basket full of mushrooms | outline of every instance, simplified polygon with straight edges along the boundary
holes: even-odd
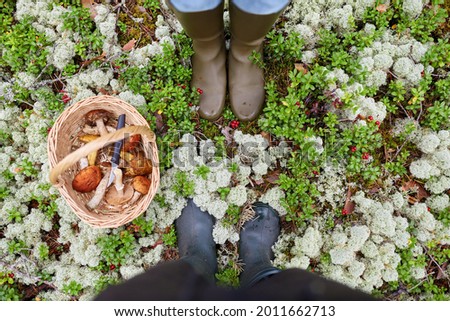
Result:
[[[93,97],[80,101],[67,109],[60,115],[49,133],[47,145],[50,167],[50,182],[56,186],[68,204],[80,219],[94,227],[113,228],[126,224],[141,215],[148,207],[158,188],[160,179],[158,153],[154,134],[150,129],[146,120],[129,104],[115,97],[105,95]]]

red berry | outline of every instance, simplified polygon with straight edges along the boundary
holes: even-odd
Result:
[[[427,209],[430,213],[431,210],[430,207],[427,207]]]
[[[9,273],[8,276],[10,278],[14,278],[15,274],[14,276],[14,273]]]
[[[347,210],[346,209],[342,209],[342,215],[348,215],[349,214]]]
[[[368,116],[368,120],[369,122],[373,121],[373,116]]]
[[[63,104],[64,103],[66,103],[70,101],[72,99],[66,94],[65,93],[62,97]]]
[[[203,94],[203,90],[199,88],[197,88],[197,92],[201,95]]]
[[[234,129],[238,128],[239,125],[239,121],[238,120],[234,120],[230,122],[230,126],[233,130]]]
[[[319,176],[319,172],[315,170],[314,169],[313,174],[317,176],[318,174]]]
[[[300,106],[300,102],[298,100],[295,104],[298,106]]]
[[[117,267],[113,264],[111,264],[110,267],[109,267],[111,271],[112,271]]]
[[[184,85],[181,86],[182,89],[186,89],[186,86]]]
[[[357,147],[355,146],[351,146],[350,149],[352,153],[353,151],[353,153],[357,151]]]
[[[378,126],[380,126],[381,122],[380,121],[376,121],[375,124]]]
[[[370,154],[366,152],[362,154],[362,159],[367,160],[369,159],[370,155]]]

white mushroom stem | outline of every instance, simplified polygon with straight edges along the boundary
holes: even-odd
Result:
[[[135,190],[132,198],[129,203],[130,204],[134,204],[139,198],[142,194],[140,192],[136,191]]]
[[[89,163],[87,158],[85,157],[84,157],[80,159],[79,164],[80,170],[84,169],[84,168],[88,167]]]
[[[115,187],[118,193],[117,193],[120,199],[121,198],[123,197],[123,192],[124,186],[123,181],[122,183],[123,177],[122,171],[120,168],[116,168],[114,169],[115,179]]]
[[[98,118],[96,121],[96,124],[98,129],[101,136],[103,136],[107,134],[108,134],[108,132],[102,118]]]
[[[104,196],[107,188],[107,186],[109,179],[111,170],[109,168],[106,173],[102,179],[97,187],[94,195],[92,198],[86,205],[88,208],[93,209],[97,208]]]
[[[100,133],[99,129],[97,127],[93,127],[88,125],[85,125],[83,129],[83,132],[87,134],[94,135],[99,135]],[[105,126],[108,133],[115,132],[116,130],[114,127],[110,126]]]

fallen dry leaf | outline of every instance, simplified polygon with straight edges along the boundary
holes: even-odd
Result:
[[[389,4],[381,4],[377,6],[376,9],[378,12],[382,13],[386,12],[389,6],[387,5]]]
[[[253,180],[254,183],[259,186],[260,184],[261,186],[264,182],[264,178],[263,180],[262,178],[260,179]]]
[[[429,196],[429,195],[421,184],[417,183],[416,181],[410,180],[402,185],[402,190],[407,192],[416,193],[415,197],[410,196],[409,198],[409,202],[412,203],[416,203]]]
[[[274,184],[278,181],[280,174],[280,170],[274,170],[276,171],[269,172],[266,177],[266,181],[272,184]]]
[[[161,114],[157,112],[155,112],[154,115],[156,120],[155,123],[157,131],[161,133],[164,131],[165,124],[164,123],[163,118]]]
[[[305,64],[299,63],[295,63],[294,65],[296,70],[300,71],[301,73],[306,74],[308,73],[308,70]]]
[[[343,211],[345,211],[346,215],[352,214],[355,208],[355,204],[351,199],[352,195],[353,195],[351,190],[349,186],[347,193],[346,200],[344,206]]]
[[[97,14],[95,7],[96,5],[94,1],[94,0],[81,0],[81,3],[84,8],[88,8],[90,11],[90,16],[93,21]]]
[[[128,43],[123,46],[122,49],[124,51],[130,51],[134,48],[136,41],[135,39],[131,39]]]
[[[449,264],[450,263],[446,262],[442,264],[440,269],[438,269],[438,274],[436,278],[438,280],[446,278],[448,279],[448,275],[447,277],[443,272],[444,271],[446,271]]]
[[[221,133],[225,136],[227,144],[229,145],[232,144],[233,140],[233,134],[231,134],[232,130],[232,128],[228,126],[224,126],[221,130]]]
[[[109,95],[110,93],[104,88],[97,88],[97,89],[101,94],[105,95]]]
[[[105,52],[102,52],[102,54],[98,56],[91,59],[87,60],[83,62],[82,63],[82,67],[85,67],[89,65],[94,61],[104,61],[106,54]]]
[[[271,142],[272,142],[270,133],[263,131],[259,133],[261,134],[260,135],[264,138],[266,139],[270,146]]]

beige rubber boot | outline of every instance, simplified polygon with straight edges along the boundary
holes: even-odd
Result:
[[[276,20],[284,9],[278,11],[274,13],[262,14],[254,14],[245,11],[232,2],[230,5],[230,17],[231,43],[229,55],[228,80],[231,108],[235,115],[242,121],[250,121],[255,119],[260,113],[262,109],[265,97],[264,82],[264,75],[263,70],[251,62],[249,58],[254,50],[263,55],[263,41],[267,33],[271,28]]]
[[[174,13],[188,35],[193,41],[194,55],[192,59],[193,74],[192,78],[191,85],[197,88],[201,89],[201,93],[199,108],[199,113],[202,118],[213,121],[219,118],[224,108],[226,89],[226,54],[224,36],[223,9],[223,2],[220,2],[217,7],[201,11],[180,11],[181,6],[189,6],[189,2],[183,5],[176,5],[181,1],[176,1],[168,0],[167,3]]]

